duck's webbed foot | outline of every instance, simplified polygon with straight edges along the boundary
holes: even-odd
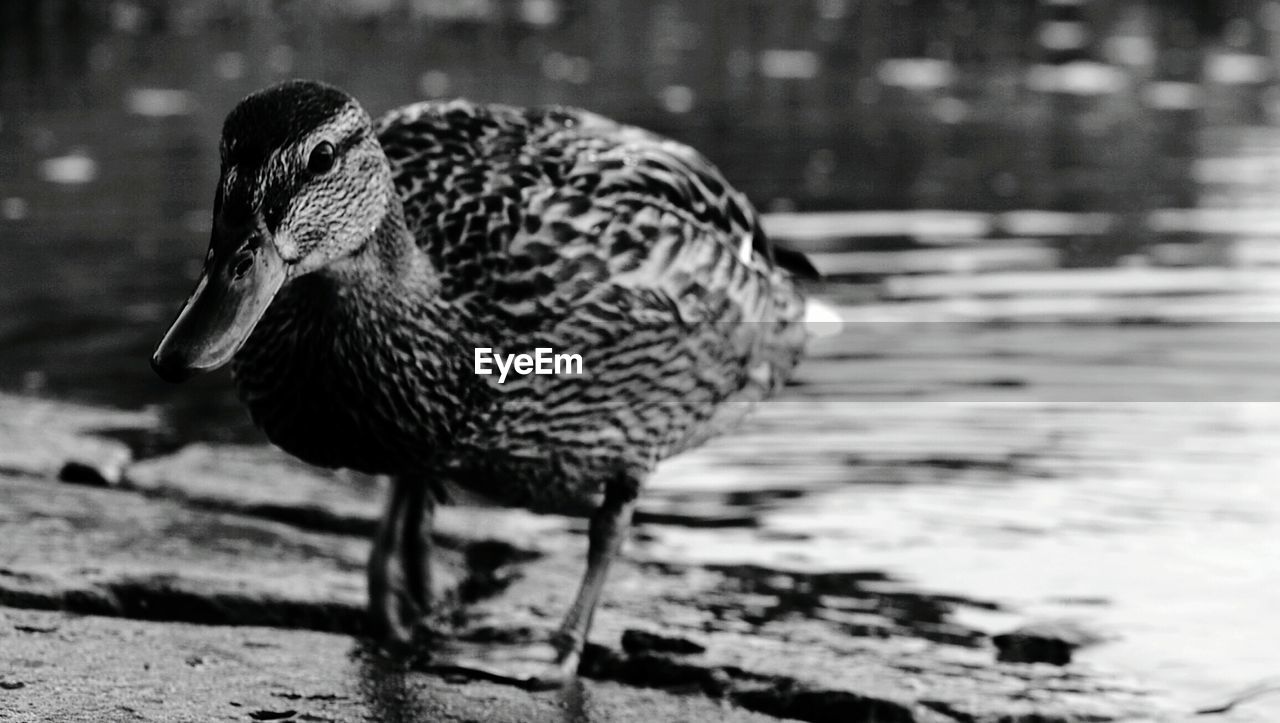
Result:
[[[415,631],[431,610],[431,530],[433,522],[435,501],[422,480],[395,477],[392,481],[389,503],[376,536],[368,565],[369,617],[372,637],[397,648],[406,648],[412,643]]]
[[[603,589],[610,563],[619,551],[628,531],[640,484],[632,478],[623,478],[606,488],[604,501],[590,520],[587,567],[575,599],[558,630],[548,641],[526,642],[515,644],[485,644],[465,642],[452,642],[433,648],[428,654],[426,669],[471,676],[533,689],[555,688],[575,677],[596,607]]]
[[[457,675],[507,684],[533,690],[544,690],[557,688],[576,677],[581,646],[564,646],[549,642],[529,642],[509,644],[450,641],[432,647],[421,666],[426,671]]]

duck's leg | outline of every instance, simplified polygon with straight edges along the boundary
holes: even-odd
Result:
[[[433,668],[477,675],[484,678],[538,689],[556,687],[575,676],[595,611],[605,584],[609,568],[626,538],[640,487],[640,478],[623,477],[606,486],[603,502],[590,519],[586,570],[574,600],[557,631],[548,642],[519,645],[497,645],[482,649],[448,652],[433,659]]]
[[[639,484],[617,484],[606,487],[604,500],[590,520],[587,567],[574,601],[562,622],[553,641],[558,653],[557,661],[568,676],[574,675],[592,623],[593,616],[606,581],[609,567],[619,552],[628,534],[639,490]]]
[[[434,500],[421,480],[398,476],[393,478],[387,507],[376,536],[368,565],[369,612],[373,635],[393,643],[406,644],[410,642],[415,625],[429,612],[430,602],[431,527],[434,515]]]

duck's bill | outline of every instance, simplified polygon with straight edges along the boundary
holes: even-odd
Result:
[[[195,289],[154,353],[151,362],[156,373],[168,382],[180,382],[199,372],[214,370],[228,363],[249,337],[286,279],[286,268],[273,243],[265,241],[255,248],[208,263]]]

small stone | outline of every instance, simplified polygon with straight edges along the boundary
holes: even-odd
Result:
[[[250,719],[261,721],[276,720],[284,720],[295,717],[298,713],[294,710],[274,711],[262,709],[254,711],[249,714]]]
[[[1007,633],[993,636],[992,640],[997,649],[997,660],[1001,662],[1028,663],[1044,663],[1063,666],[1071,663],[1073,652],[1077,649],[1102,641],[1105,637],[1075,621],[1067,620],[1047,620],[1032,622]]]
[[[56,626],[47,626],[25,625],[18,624],[13,626],[16,631],[35,634],[44,634],[57,632],[60,629]]]
[[[659,634],[635,629],[628,629],[623,632],[621,642],[624,651],[629,654],[648,653],[667,653],[681,655],[699,654],[706,651],[705,646],[683,637]]]
[[[18,690],[24,688],[26,684],[24,682],[16,681],[0,680],[0,689],[7,690]]]
[[[91,484],[116,484],[132,458],[131,450],[124,443],[98,434],[110,430],[152,428],[158,424],[153,415],[136,412],[126,412],[0,393],[0,470],[7,474],[63,479]]]
[[[121,469],[119,465],[104,466],[75,461],[69,461],[63,465],[58,475],[59,481],[72,484],[80,484],[92,486],[107,487],[118,484],[121,476]]]

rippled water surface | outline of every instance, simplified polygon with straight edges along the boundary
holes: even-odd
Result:
[[[673,462],[657,488],[676,508],[695,509],[704,492],[734,490],[751,510],[752,526],[733,529],[657,529],[641,547],[641,554],[719,564],[756,564],[779,569],[884,571],[920,590],[984,603],[957,605],[953,620],[993,634],[1030,619],[1082,621],[1108,641],[1082,652],[1080,659],[1122,675],[1138,675],[1170,690],[1188,709],[1224,700],[1255,682],[1275,675],[1276,655],[1265,641],[1275,638],[1280,562],[1270,553],[1280,517],[1275,487],[1280,408],[1276,403],[1154,402],[1054,402],[953,395],[928,401],[878,400],[777,404],[763,411],[743,436],[716,442],[706,457]],[[1266,698],[1234,712],[1231,720],[1271,721],[1280,709]],[[769,449],[764,457],[744,451]],[[803,494],[782,494],[799,486]]]

